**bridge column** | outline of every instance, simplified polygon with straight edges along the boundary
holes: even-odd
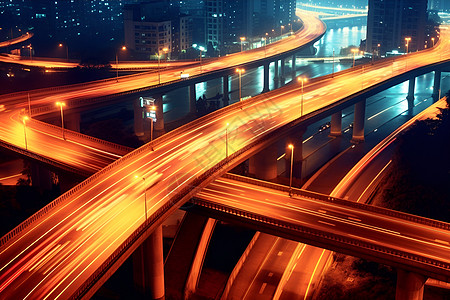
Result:
[[[364,133],[365,113],[366,99],[364,99],[355,104],[354,109],[354,116],[353,131],[352,142],[355,143],[363,142],[364,140]]]
[[[412,112],[412,110],[414,106],[414,100],[415,82],[415,77],[412,77],[409,81],[408,94],[406,98],[408,102],[408,112]]]
[[[290,172],[291,156],[292,150],[288,148],[291,143],[294,147],[293,172],[292,171],[293,181],[293,186],[301,187],[302,181],[302,177],[303,157],[302,153],[303,143],[303,135],[307,128],[302,128],[293,135],[287,138],[286,142],[285,167],[285,177],[290,178]]]
[[[140,102],[139,97],[136,97],[136,99],[133,103],[134,113],[134,131],[136,136],[140,137],[144,136],[144,120],[143,109]]]
[[[151,299],[164,299],[165,290],[164,283],[164,268],[163,245],[162,225],[160,225],[155,230],[135,251],[133,254],[133,277],[136,286],[145,297]]]
[[[277,175],[277,149],[276,144],[273,144],[264,149],[256,154],[250,158],[249,163],[249,173],[259,179],[270,181],[276,179]]]
[[[224,75],[222,78],[223,86],[223,105],[224,107],[229,105],[229,77],[228,75]]]
[[[195,83],[189,86],[189,113],[193,115],[195,115],[197,111],[196,102],[196,94]]]
[[[269,90],[269,63],[265,63],[264,65],[264,69],[263,82],[264,82],[263,89],[262,93],[268,92]]]
[[[399,269],[397,271],[396,298],[396,300],[422,300],[423,297],[424,286],[426,279],[423,275]]]
[[[275,89],[279,87],[278,66],[278,59],[274,61],[274,87]]]
[[[280,74],[280,86],[284,86],[285,84],[285,58],[283,58],[281,59]]]
[[[331,121],[330,136],[334,136],[336,137],[341,135],[342,133],[342,111],[341,111],[334,113],[331,117]]]
[[[64,120],[66,128],[73,131],[80,132],[80,114],[79,112],[77,113],[71,113],[67,114],[67,118],[66,116],[64,116]]]
[[[53,182],[53,173],[46,168],[39,164],[34,162],[30,162],[31,168],[31,182],[33,187],[37,187],[42,190],[47,191],[48,191],[52,190]]]
[[[291,71],[292,75],[292,80],[293,82],[296,76],[296,54],[293,54],[292,59]]]
[[[435,103],[438,99],[439,100],[441,85],[441,71],[435,71],[434,74],[434,80],[433,91],[432,98],[433,96],[433,100]]]
[[[158,94],[154,96],[156,109],[156,121],[154,124],[154,128],[156,135],[157,136],[161,135],[165,133],[164,123],[163,106],[163,96],[162,94]]]

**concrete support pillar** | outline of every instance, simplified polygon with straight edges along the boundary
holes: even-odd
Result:
[[[224,75],[222,78],[223,88],[223,105],[224,107],[229,105],[229,77],[228,75]]]
[[[290,176],[291,156],[292,150],[288,148],[290,143],[294,146],[293,169],[292,175],[293,177],[293,186],[300,187],[302,183],[302,177],[303,157],[302,153],[303,143],[303,135],[307,128],[302,128],[293,135],[287,138],[286,142],[285,166],[285,177],[289,178]]]
[[[154,129],[157,137],[165,132],[164,124],[163,105],[163,95],[161,94],[156,94],[158,95],[154,95],[156,110],[156,121],[154,124]]]
[[[277,148],[275,144],[267,147],[250,158],[249,163],[249,173],[259,179],[270,181],[276,179],[277,175]]]
[[[264,65],[263,84],[263,89],[262,93],[268,92],[269,90],[269,63],[265,63]]]
[[[296,56],[297,55],[293,54],[292,59],[291,70],[292,76],[292,80],[293,82],[296,76]]]
[[[135,284],[139,291],[143,294],[145,299],[164,299],[165,292],[164,281],[164,268],[163,243],[162,226],[158,226],[152,234],[143,242],[141,246],[137,248],[133,254],[133,276]]]
[[[415,82],[415,77],[412,77],[409,81],[408,94],[406,98],[408,102],[408,111],[411,112],[414,106],[414,100]]]
[[[340,136],[342,133],[342,111],[341,111],[334,113],[331,117],[331,121],[330,136]]]
[[[274,87],[275,89],[279,87],[278,66],[278,60],[275,60],[274,63]]]
[[[396,298],[396,300],[422,300],[423,297],[424,286],[426,279],[423,275],[399,269],[397,271]]]
[[[144,136],[144,111],[142,107],[141,106],[141,102],[138,96],[136,98],[133,103],[134,113],[134,131],[136,136],[140,137]]]
[[[285,84],[285,59],[283,58],[282,60],[281,58],[280,74],[280,86],[284,86]]]
[[[81,117],[79,112],[77,113],[71,113],[66,115],[68,116],[64,116],[65,127],[70,130],[78,132],[80,132],[80,119]]]
[[[31,179],[32,185],[33,187],[37,187],[42,190],[48,191],[52,190],[53,182],[53,173],[41,165],[37,163],[31,162]]]
[[[354,109],[354,116],[353,131],[352,142],[355,143],[363,142],[364,140],[364,133],[365,113],[366,99],[364,99],[355,104]]]
[[[189,109],[190,114],[191,114],[195,115],[197,111],[196,104],[196,93],[195,84],[193,84],[189,86]]]
[[[432,93],[433,100],[434,102],[438,101],[440,96],[441,82],[441,71],[435,71],[434,76],[433,95]]]

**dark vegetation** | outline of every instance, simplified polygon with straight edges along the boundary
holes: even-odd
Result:
[[[450,124],[450,118],[448,106],[449,101],[447,98],[447,108],[442,110],[436,119],[429,119],[417,122],[398,139],[398,145],[393,157],[389,173],[381,184],[381,193],[378,201],[380,206],[447,222],[450,221]]]

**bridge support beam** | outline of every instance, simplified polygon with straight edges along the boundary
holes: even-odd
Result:
[[[296,76],[296,54],[293,54],[292,59],[291,70],[292,76],[292,80],[293,82]]]
[[[79,112],[77,113],[73,113],[67,114],[67,118],[65,115],[64,118],[66,128],[73,131],[80,132],[80,119],[81,117]]]
[[[224,107],[229,105],[229,77],[228,75],[224,75],[222,78],[223,88],[223,105]]]
[[[189,112],[191,115],[195,115],[197,111],[196,102],[196,93],[195,84],[193,84],[189,86]]]
[[[406,98],[408,103],[408,112],[410,112],[411,113],[414,107],[414,100],[415,82],[416,77],[412,77],[409,81],[408,94]]]
[[[156,110],[156,116],[157,120],[154,124],[154,128],[156,135],[157,136],[161,135],[165,133],[164,121],[163,108],[163,95],[161,94],[156,94],[158,95],[154,95]]]
[[[155,230],[142,244],[139,248],[137,248],[133,254],[133,266],[134,272],[133,276],[135,284],[140,292],[143,294],[146,299],[164,299],[165,292],[164,281],[164,269],[163,246],[162,226],[158,226]]]
[[[396,300],[422,300],[423,297],[424,286],[426,279],[423,275],[399,269],[397,271],[396,298]]]
[[[281,61],[280,70],[280,79],[279,77],[280,82],[280,86],[284,86],[285,84],[285,59],[283,58],[279,61]]]
[[[274,87],[275,89],[279,87],[279,83],[278,64],[279,64],[278,59],[274,61]]]
[[[267,147],[253,156],[249,160],[249,173],[259,179],[270,181],[276,179],[277,175],[277,148],[275,144]]]
[[[291,143],[294,147],[293,168],[292,173],[293,181],[292,186],[300,187],[302,183],[303,153],[302,155],[303,141],[303,135],[307,128],[302,128],[301,130],[297,131],[295,135],[288,137],[286,141],[285,168],[285,177],[290,178],[290,172],[291,156],[292,150],[288,148]]]
[[[264,66],[263,83],[263,89],[262,93],[268,92],[269,90],[269,63],[265,63]]]
[[[359,143],[364,141],[364,131],[365,115],[366,99],[364,99],[355,104],[354,109],[354,120],[353,129],[352,142],[355,143]]]
[[[144,121],[143,108],[141,107],[139,97],[136,97],[135,101],[133,102],[134,114],[134,131],[136,136],[140,137],[144,136]]]
[[[336,137],[341,135],[342,133],[342,111],[341,111],[334,113],[331,117],[331,121],[330,136],[334,136]]]
[[[440,96],[441,82],[441,71],[435,71],[434,74],[434,79],[433,92],[432,97],[434,102],[438,101]]]

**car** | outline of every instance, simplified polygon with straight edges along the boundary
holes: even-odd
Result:
[[[319,132],[321,132],[327,129],[332,125],[330,124],[332,123],[328,122],[324,124],[319,127]]]

